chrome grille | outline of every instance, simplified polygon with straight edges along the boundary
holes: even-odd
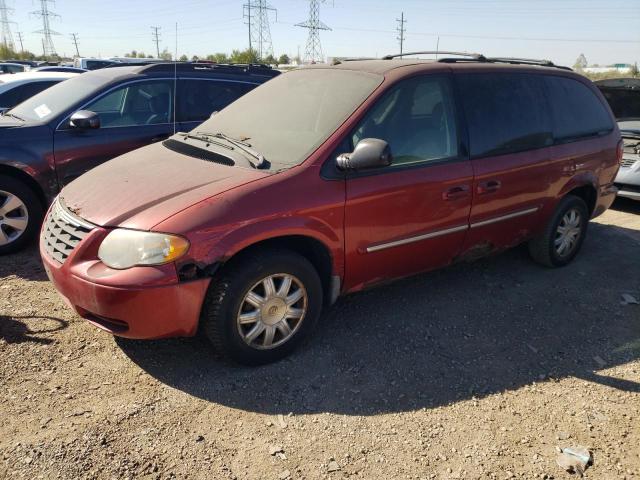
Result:
[[[42,240],[45,250],[49,256],[62,265],[75,248],[95,226],[81,219],[66,209],[57,198],[45,220],[42,232]]]

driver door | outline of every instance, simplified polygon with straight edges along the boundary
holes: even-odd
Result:
[[[99,95],[81,109],[98,113],[101,124],[99,129],[81,129],[71,126],[68,118],[61,123],[54,135],[54,155],[59,183],[61,187],[101,163],[138,148],[165,139],[173,133],[173,81],[161,79],[129,82]]]

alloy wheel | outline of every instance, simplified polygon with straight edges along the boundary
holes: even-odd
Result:
[[[18,239],[24,232],[27,229],[29,217],[28,210],[24,202],[18,196],[6,191],[0,190],[0,246],[8,245]]]
[[[307,291],[301,281],[293,275],[282,273],[267,276],[252,286],[242,300],[236,321],[239,333],[245,343],[251,347],[262,350],[275,348],[283,344],[293,337],[303,322],[307,311],[308,301]]]

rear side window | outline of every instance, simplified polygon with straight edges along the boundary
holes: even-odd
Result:
[[[218,112],[256,86],[252,84],[220,81],[188,79],[179,81],[178,88],[178,121],[187,122],[197,121],[201,122],[209,118],[213,112]]]
[[[547,111],[542,78],[536,75],[498,73],[496,74],[464,74],[458,76],[460,89],[469,133],[471,156],[476,157],[505,154],[544,147],[553,144],[551,120]]]
[[[547,86],[554,127],[554,136],[557,141],[563,142],[609,132],[613,127],[612,121],[605,107],[594,93],[587,86],[576,80],[566,78],[549,76],[544,78]]]

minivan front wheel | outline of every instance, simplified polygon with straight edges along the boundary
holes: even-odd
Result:
[[[213,344],[217,351],[239,363],[251,365],[270,363],[288,355],[311,333],[320,315],[323,302],[323,293],[320,279],[313,265],[304,257],[294,252],[270,249],[247,254],[225,267],[219,276],[214,277],[204,303],[201,318],[201,328]]]
[[[558,267],[566,265],[572,261],[578,253],[586,235],[589,218],[589,212],[586,204],[582,198],[570,194],[560,201],[553,215],[542,234],[529,242],[529,252],[535,261],[549,267]]]
[[[0,255],[12,253],[18,251],[34,238],[38,231],[43,213],[41,202],[35,193],[21,181],[9,176],[0,175]]]

